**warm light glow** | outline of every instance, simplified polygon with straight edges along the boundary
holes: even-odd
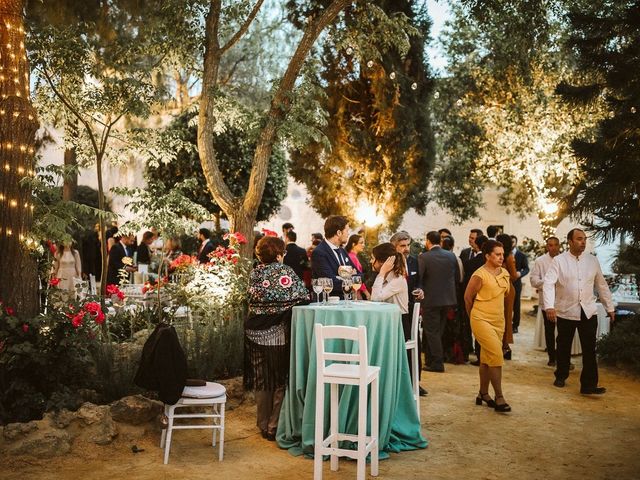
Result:
[[[557,203],[553,202],[549,202],[544,204],[543,205],[543,210],[546,215],[551,215],[555,214],[558,210],[559,207],[558,207]]]
[[[360,222],[366,225],[371,226],[377,226],[385,221],[385,217],[379,214],[377,208],[373,205],[367,203],[363,203],[356,209],[355,214],[356,219]]]

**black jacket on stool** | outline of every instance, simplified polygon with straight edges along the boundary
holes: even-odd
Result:
[[[187,380],[187,360],[179,341],[174,326],[162,323],[157,325],[143,346],[139,367],[134,379],[135,384],[145,389],[158,392],[160,400],[167,404],[173,405],[180,399]]]

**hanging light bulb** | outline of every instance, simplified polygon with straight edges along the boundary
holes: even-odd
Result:
[[[439,98],[440,94],[437,90],[434,94],[434,98],[437,99]]]
[[[346,50],[347,55],[351,55],[353,53],[353,49],[352,47],[348,47]]]
[[[367,67],[370,68],[372,68],[374,63],[372,60],[369,60],[367,63]]]
[[[396,78],[396,74],[395,72],[391,72],[389,76],[391,80],[394,80]]]
[[[411,84],[411,88],[412,90],[416,90],[418,86],[417,87],[417,82],[416,84],[415,82]]]
[[[635,106],[633,106],[633,108],[632,106],[630,110],[631,112],[631,113],[635,114],[636,112],[637,111]]]

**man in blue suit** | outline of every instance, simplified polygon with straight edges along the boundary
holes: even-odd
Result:
[[[512,323],[513,327],[513,333],[518,333],[521,314],[521,308],[522,278],[528,274],[530,270],[528,264],[527,255],[517,249],[518,238],[514,235],[510,235],[513,242],[513,250],[516,267],[518,274],[518,278],[513,283],[516,294],[513,311],[513,319]]]
[[[325,240],[318,244],[311,255],[311,262],[312,278],[319,278],[324,277],[333,279],[333,290],[331,294],[343,298],[342,285],[342,281],[338,275],[338,268],[342,265],[353,266],[346,251],[342,246],[347,243],[350,234],[348,220],[343,216],[334,215],[327,218],[324,225]]]

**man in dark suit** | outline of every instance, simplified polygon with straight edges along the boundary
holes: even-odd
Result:
[[[463,263],[463,268],[467,262],[476,256],[480,251],[475,243],[475,239],[483,234],[482,229],[471,229],[468,240],[469,247],[463,249],[460,254],[459,257]]]
[[[107,278],[107,285],[113,284],[118,286],[120,283],[120,270],[124,269],[129,270],[130,268],[123,261],[124,258],[128,256],[126,248],[133,243],[133,236],[125,236],[120,237],[119,241],[116,241],[110,249],[108,255]],[[131,267],[131,271],[136,270]]]
[[[198,259],[199,263],[207,263],[210,261],[209,254],[213,252],[216,248],[214,244],[210,239],[211,233],[209,229],[205,228],[200,228],[198,234],[198,238],[200,245],[198,251]]]
[[[423,309],[423,323],[424,327],[423,338],[427,361],[426,371],[439,372],[444,372],[443,357],[442,335],[446,322],[447,310],[457,304],[456,287],[460,281],[460,271],[456,257],[453,253],[440,248],[441,236],[437,231],[430,231],[427,235],[426,244],[427,252],[421,254],[419,258],[419,272],[425,297],[422,303]]]
[[[324,277],[333,279],[333,289],[330,295],[336,295],[343,299],[342,284],[342,279],[337,275],[338,267],[342,265],[353,266],[346,251],[342,246],[347,242],[350,234],[348,220],[343,216],[334,215],[327,218],[324,225],[325,240],[318,244],[313,251],[311,258],[311,262],[312,278],[319,278]]]
[[[303,270],[308,267],[308,260],[306,250],[300,247],[296,244],[297,239],[297,235],[293,230],[289,230],[286,234],[286,251],[283,263],[291,267],[299,278],[303,280]]]
[[[389,240],[395,247],[397,252],[402,254],[405,258],[407,274],[406,278],[409,296],[408,299],[408,314],[403,314],[402,319],[405,341],[409,340],[411,337],[412,316],[415,303],[424,299],[424,293],[421,286],[418,261],[416,257],[410,255],[411,236],[405,231],[401,231],[394,234]],[[418,377],[420,380],[422,367],[421,342],[418,340],[418,356],[419,370]],[[421,396],[427,395],[427,391],[420,386],[419,391]],[[412,365],[409,357],[409,366],[411,371]]]
[[[513,333],[518,333],[519,323],[520,325],[521,309],[522,278],[528,274],[530,270],[528,264],[527,256],[517,248],[517,237],[511,234],[511,238],[513,242],[513,252],[518,276],[517,280],[513,283],[515,291],[515,296],[513,312],[513,319],[512,323],[513,327]]]

